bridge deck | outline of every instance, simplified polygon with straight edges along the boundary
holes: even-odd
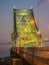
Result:
[[[36,65],[34,64],[39,65],[39,64],[42,65],[49,65],[49,47],[37,48],[36,47],[32,48],[26,48],[20,47],[18,48],[14,48],[15,53],[25,60],[31,65]]]

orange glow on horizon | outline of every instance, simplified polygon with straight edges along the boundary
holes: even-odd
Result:
[[[41,39],[46,41],[49,40],[49,38],[45,37],[46,38],[43,38]]]

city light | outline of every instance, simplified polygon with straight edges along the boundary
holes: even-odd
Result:
[[[42,40],[48,41],[49,39],[48,37],[44,37],[46,38],[42,38]]]

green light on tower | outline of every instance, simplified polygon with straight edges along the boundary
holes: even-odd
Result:
[[[33,11],[33,9],[16,9],[14,8],[13,12],[14,10],[14,32],[13,30],[14,36],[14,40],[12,40],[16,42],[12,43],[15,45],[13,46],[20,47],[18,46],[23,47],[31,47],[35,46],[38,47],[38,36],[37,32],[38,30],[36,25],[34,16]],[[41,43],[41,42],[40,41],[40,43]]]

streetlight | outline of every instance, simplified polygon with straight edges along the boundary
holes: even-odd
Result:
[[[39,22],[40,18],[39,20],[40,12],[40,4],[39,0],[38,1],[38,32],[39,30]]]
[[[40,31],[40,4],[44,2],[42,1],[46,1],[44,0],[38,0],[38,31]]]
[[[40,39],[41,41],[40,35],[41,37],[40,26],[40,3],[43,3],[44,0],[38,0],[38,33],[37,31],[38,37],[38,43],[40,46]]]
[[[37,31],[38,37],[38,46],[41,47],[40,36],[41,35],[40,28],[40,4],[42,0],[40,1],[38,0],[38,33]]]

